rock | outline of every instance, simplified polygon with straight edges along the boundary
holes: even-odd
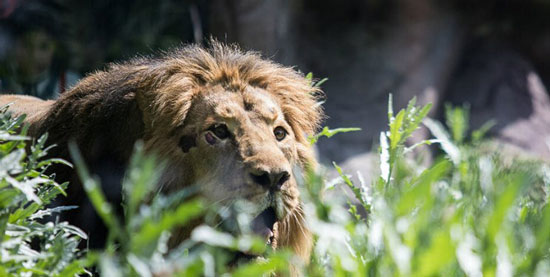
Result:
[[[495,120],[496,124],[489,133],[500,143],[511,145],[511,148],[519,148],[537,157],[550,160],[550,99],[547,91],[535,70],[525,59],[513,51],[505,48],[498,44],[490,44],[475,48],[467,52],[455,75],[445,100],[454,105],[462,105],[469,102],[470,110],[470,121],[471,129],[476,129],[489,120]]]

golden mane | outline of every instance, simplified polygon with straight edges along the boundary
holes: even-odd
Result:
[[[308,80],[291,68],[285,67],[264,59],[256,52],[244,52],[235,46],[227,46],[214,41],[209,48],[204,48],[193,45],[177,49],[167,53],[159,59],[138,59],[128,64],[118,65],[113,65],[109,71],[125,71],[137,68],[143,68],[144,77],[154,82],[146,85],[160,88],[159,92],[153,102],[153,111],[170,113],[173,120],[171,123],[174,127],[185,120],[186,111],[179,108],[186,105],[180,95],[172,92],[170,87],[162,88],[168,78],[178,78],[178,85],[184,84],[190,88],[189,94],[190,98],[201,91],[192,88],[199,88],[207,84],[221,84],[229,90],[237,91],[242,90],[247,86],[254,86],[264,88],[274,96],[279,101],[287,120],[291,123],[292,127],[302,131],[297,133],[301,142],[305,143],[306,135],[312,135],[319,126],[323,114],[320,106],[317,102],[320,91],[317,87],[313,87]]]

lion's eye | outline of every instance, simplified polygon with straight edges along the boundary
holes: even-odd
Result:
[[[230,134],[228,129],[226,125],[224,124],[217,124],[219,125],[215,125],[209,129],[220,139],[224,139],[228,138]]]
[[[279,126],[274,129],[274,134],[277,140],[279,141],[283,140],[286,136],[287,135],[287,131],[282,127]]]

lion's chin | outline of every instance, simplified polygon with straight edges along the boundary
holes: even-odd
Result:
[[[267,244],[271,244],[274,237],[273,227],[277,220],[276,210],[272,207],[268,207],[255,218],[253,220],[251,223],[251,228],[252,232],[266,239]]]

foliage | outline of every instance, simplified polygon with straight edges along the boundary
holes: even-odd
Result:
[[[8,107],[1,107],[0,112],[0,258],[0,275],[27,276],[35,275],[42,276],[58,276],[70,272],[74,275],[84,273],[88,262],[79,259],[84,253],[78,251],[77,247],[82,239],[86,239],[87,235],[77,228],[65,222],[59,222],[55,219],[55,215],[66,210],[76,208],[59,206],[50,208],[48,204],[52,203],[59,194],[65,195],[66,184],[57,184],[51,176],[46,175],[47,168],[54,163],[69,164],[59,159],[43,159],[47,152],[53,146],[45,147],[46,135],[42,136],[34,143],[30,145],[30,139],[25,136],[27,128],[21,125],[25,117],[13,118],[5,112]]]
[[[328,78],[325,77],[325,78],[319,80],[315,80],[312,72],[310,72],[304,77],[309,81],[310,81],[312,86],[315,87],[319,88],[323,84],[327,81],[328,81]]]
[[[67,186],[56,184],[42,173],[47,164],[58,160],[38,161],[44,152],[43,139],[39,139],[28,156],[24,154],[25,128],[19,137],[14,132],[21,126],[21,119],[14,120],[3,118],[0,168],[3,172],[1,193],[3,237],[1,245],[2,271],[15,275],[28,272],[38,275],[82,274],[86,266],[104,276],[259,276],[275,272],[288,276],[291,267],[308,276],[428,276],[432,275],[473,276],[550,275],[550,207],[548,203],[550,188],[550,166],[538,161],[515,160],[511,163],[499,154],[485,150],[483,135],[491,125],[469,132],[467,108],[446,107],[447,126],[426,117],[431,106],[418,107],[413,99],[406,108],[394,114],[390,97],[388,111],[388,131],[380,134],[380,176],[370,176],[370,183],[359,175],[357,184],[335,163],[335,169],[340,175],[337,186],[312,171],[299,178],[309,227],[316,237],[312,259],[305,265],[287,251],[272,251],[262,240],[244,232],[238,235],[224,232],[217,227],[229,217],[230,209],[218,209],[193,197],[193,187],[167,196],[153,189],[160,171],[157,159],[145,156],[139,143],[123,184],[124,217],[115,215],[113,205],[106,202],[97,179],[88,174],[76,147],[71,146],[72,155],[89,197],[110,230],[106,250],[77,252],[76,245],[83,234],[66,223],[52,222],[42,224],[37,221],[38,215],[55,213],[65,208],[44,209],[44,205]],[[438,151],[431,165],[427,166],[415,160],[414,155],[418,145],[433,145]],[[410,146],[406,142],[421,124],[425,125],[435,137]],[[183,227],[191,232],[189,238],[179,245],[171,248],[170,239]],[[236,251],[259,257],[247,261],[233,263]],[[325,129],[311,140],[313,144],[321,137],[351,129]],[[54,238],[52,244],[41,244],[39,251],[29,244],[35,239]],[[195,226],[194,218],[206,218],[205,224]]]
[[[531,275],[548,276],[550,272],[549,246],[550,230],[550,207],[548,203],[550,183],[550,168],[542,162],[516,160],[511,164],[498,154],[483,151],[481,136],[490,127],[486,126],[473,132],[471,138],[467,137],[468,109],[447,107],[447,119],[449,131],[436,121],[425,118],[430,106],[416,107],[414,98],[405,109],[394,115],[389,98],[389,131],[380,134],[380,158],[381,176],[370,184],[363,182],[355,186],[337,167],[343,182],[352,188],[355,205],[350,207],[347,217],[342,211],[342,203],[323,201],[323,194],[316,191],[324,186],[308,184],[309,195],[322,200],[308,201],[308,212],[318,215],[309,217],[318,237],[315,255],[307,271],[311,275],[316,274],[346,276],[381,276],[394,275],[419,276],[442,275],[492,276]],[[438,143],[443,153],[426,169],[406,156],[416,145]],[[429,128],[435,138],[407,148],[405,142],[422,121]],[[363,209],[364,218],[357,216],[359,209]],[[320,182],[320,178],[309,178]]]

